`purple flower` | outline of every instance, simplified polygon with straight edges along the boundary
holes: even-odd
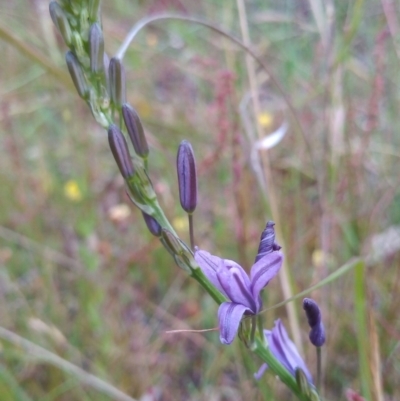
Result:
[[[275,321],[275,327],[271,330],[263,330],[270,350],[277,360],[294,376],[297,369],[301,368],[308,380],[312,385],[312,377],[308,369],[300,355],[294,343],[290,339],[284,326],[280,319]],[[260,368],[258,372],[254,375],[257,380],[259,380],[268,367],[267,364],[263,364]]]
[[[205,275],[212,284],[231,301],[221,303],[218,314],[220,333],[220,341],[224,344],[230,344],[233,340],[238,330],[243,315],[256,315],[262,308],[262,300],[260,294],[261,291],[278,272],[282,264],[283,256],[280,252],[274,251],[267,254],[257,261],[251,268],[250,277],[240,265],[233,261],[220,258],[202,250],[196,249],[195,254],[195,259]]]

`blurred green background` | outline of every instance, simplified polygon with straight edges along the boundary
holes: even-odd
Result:
[[[211,21],[241,39],[247,25],[253,49],[268,66],[270,76],[255,64],[255,77],[261,100],[257,114],[252,110],[248,60],[244,52],[216,33],[194,24],[162,20],[142,30],[124,58],[128,79],[128,99],[141,115],[150,147],[149,173],[165,212],[182,238],[188,240],[186,217],[179,204],[175,166],[176,151],[180,140],[189,139],[195,150],[199,175],[199,204],[194,216],[196,243],[204,249],[251,267],[261,232],[270,216],[268,202],[272,192],[278,205],[286,257],[295,294],[317,283],[355,256],[366,257],[368,264],[354,274],[352,270],[310,295],[321,303],[328,339],[323,351],[324,382],[323,393],[330,400],[353,400],[350,389],[374,400],[399,400],[400,283],[399,268],[400,232],[400,119],[400,4],[389,0],[339,1],[305,0],[267,1],[165,0],[143,1],[104,0],[101,7],[107,54],[114,55],[130,27],[147,14],[170,11]],[[93,384],[98,378],[139,400],[292,400],[286,390],[268,373],[259,383],[252,376],[261,363],[237,341],[230,347],[220,345],[217,333],[165,333],[170,330],[215,328],[217,307],[196,283],[187,278],[155,238],[148,233],[140,212],[131,205],[109,149],[105,132],[96,124],[84,102],[76,95],[64,63],[65,47],[48,14],[48,2],[40,0],[0,2],[0,47],[2,58],[0,73],[0,130],[0,400],[105,400],[122,399]],[[265,136],[286,122],[289,128],[283,140],[268,152],[272,178],[266,188],[262,173],[255,174],[254,139],[257,118]],[[303,336],[304,356],[312,372],[316,372],[314,350],[307,340],[308,326],[303,316],[300,301],[295,301]],[[284,300],[278,278],[273,280],[264,293],[265,307]],[[264,313],[269,328],[278,316],[287,322],[285,307]],[[66,361],[94,376],[86,376],[68,365]]]

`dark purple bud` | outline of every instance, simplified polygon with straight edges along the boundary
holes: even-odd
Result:
[[[124,103],[122,107],[122,112],[125,124],[130,138],[134,147],[135,151],[137,155],[143,158],[147,158],[149,153],[149,149],[146,138],[144,132],[143,127],[138,114],[134,108],[127,103]]]
[[[278,250],[282,248],[279,245],[275,243],[275,232],[274,227],[275,223],[272,221],[268,221],[264,230],[261,235],[260,242],[257,255],[255,259],[255,263],[267,254]]]
[[[325,329],[322,320],[320,309],[315,301],[306,297],[303,301],[303,309],[305,310],[308,322],[311,330],[309,334],[309,338],[311,342],[314,346],[318,347],[322,346],[325,342]]]
[[[90,65],[91,72],[98,73],[104,70],[104,39],[101,27],[100,27],[99,23],[95,23],[91,25],[89,33],[89,45]]]
[[[155,219],[151,216],[143,212],[142,213],[143,217],[148,228],[152,235],[159,237],[161,236],[162,228],[156,219]]]
[[[84,72],[78,59],[72,51],[68,51],[65,57],[68,69],[76,89],[78,93],[81,98],[86,98],[89,92],[89,90]]]
[[[134,169],[132,161],[129,152],[128,146],[124,136],[116,125],[112,124],[108,130],[108,136],[109,144],[115,160],[117,164],[124,179],[131,177],[134,173]]]
[[[55,24],[63,38],[68,47],[72,42],[72,35],[71,28],[65,13],[61,7],[56,1],[52,1],[49,5],[49,12],[53,22]]]
[[[194,153],[191,145],[188,141],[184,140],[179,145],[177,157],[177,169],[179,189],[180,201],[182,208],[188,213],[193,213],[197,204],[197,177]]]
[[[110,93],[111,100],[115,105],[120,107],[124,103],[126,102],[126,83],[125,72],[123,64],[121,59],[114,57],[110,59],[109,68]]]
[[[315,326],[310,330],[309,337],[310,341],[313,345],[317,347],[321,347],[325,342],[326,338],[325,334],[325,330],[324,326],[322,322],[319,323],[319,324]]]

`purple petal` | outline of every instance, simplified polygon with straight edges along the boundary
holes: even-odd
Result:
[[[218,314],[220,333],[220,340],[222,344],[231,344],[236,335],[242,318],[244,313],[250,310],[243,305],[229,302],[225,302],[220,305],[218,312]]]
[[[194,258],[207,278],[224,296],[228,297],[224,290],[221,286],[220,282],[217,277],[217,270],[222,263],[223,265],[223,259],[213,255],[206,251],[200,250],[196,248]]]
[[[310,383],[312,383],[312,377],[307,367],[299,354],[295,345],[289,338],[288,334],[280,319],[275,321],[275,325],[272,331],[264,330],[264,333],[267,339],[271,352],[290,373],[294,376],[296,368],[301,368],[305,374]]]
[[[268,368],[268,366],[265,362],[264,364],[262,364],[258,371],[254,374],[254,378],[257,380],[260,380],[262,376]]]
[[[250,275],[253,298],[258,300],[260,292],[269,282],[273,278],[275,277],[281,267],[283,259],[282,253],[278,252],[272,252],[263,257],[257,262],[252,266]]]
[[[243,305],[248,308],[254,313],[256,313],[256,304],[251,291],[251,284],[249,278],[243,269],[238,265],[230,268],[226,266],[226,262],[224,261],[217,270],[217,277],[221,286],[232,302]]]

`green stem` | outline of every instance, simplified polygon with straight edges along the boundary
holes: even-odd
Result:
[[[316,347],[317,357],[317,377],[316,386],[318,390],[319,392],[321,388],[322,367],[321,364],[321,348],[323,347]]]
[[[193,218],[193,214],[191,213],[189,214],[188,215],[189,228],[190,244],[192,251],[194,251],[194,235]]]
[[[192,271],[191,275],[208,293],[214,300],[219,306],[222,302],[226,302],[226,298],[213,286],[205,276],[200,267],[193,268],[193,265],[192,267]]]

